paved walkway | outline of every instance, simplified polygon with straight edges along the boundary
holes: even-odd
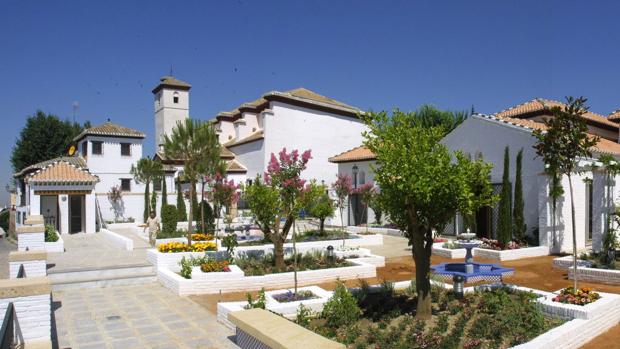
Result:
[[[127,251],[114,244],[110,241],[101,233],[84,234],[63,235],[65,249],[65,253],[48,253],[48,263],[53,271],[68,270],[77,268],[84,269],[93,269],[146,264],[146,250],[137,248],[132,251]]]
[[[84,289],[57,291],[53,293],[53,306],[57,337],[55,341],[59,348],[85,349],[92,348],[121,348],[125,349],[138,348],[223,348],[238,348],[228,337],[233,335],[232,331],[217,322],[215,316],[187,298],[178,297],[158,284],[110,287],[99,289]]]
[[[386,258],[402,257],[405,256],[412,257],[411,247],[408,244],[408,240],[403,237],[398,237],[387,235],[383,235],[383,245],[372,246],[368,246],[372,253],[378,255],[383,256]]]

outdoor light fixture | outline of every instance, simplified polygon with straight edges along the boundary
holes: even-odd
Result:
[[[462,299],[464,295],[464,285],[465,277],[461,275],[454,275],[453,278],[453,291],[457,299]]]
[[[329,263],[333,263],[334,261],[334,247],[331,245],[330,244],[327,248],[327,258]]]

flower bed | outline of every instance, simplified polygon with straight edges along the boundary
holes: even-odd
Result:
[[[217,246],[215,242],[201,242],[190,245],[180,242],[172,241],[174,242],[165,243],[157,246],[157,250],[162,253],[192,252],[198,252],[215,251],[217,250]]]
[[[286,303],[302,301],[319,298],[310,290],[300,290],[296,293],[288,289],[286,292],[271,295],[274,300],[280,303]]]
[[[492,259],[502,261],[515,260],[525,258],[537,257],[541,256],[545,256],[549,254],[549,248],[546,246],[537,246],[533,247],[523,247],[518,249],[506,250],[491,250],[483,248],[474,248],[472,252],[477,257],[487,259]]]
[[[294,269],[294,259],[292,255],[284,260],[285,265],[283,270],[277,270],[275,267],[275,259],[273,254],[269,254],[264,256],[256,256],[235,258],[235,264],[241,268],[246,275],[252,276],[279,273],[292,272]],[[297,270],[299,271],[346,267],[352,265],[343,258],[336,257],[329,259],[323,251],[315,251],[309,252],[303,255],[299,254],[297,260]]]
[[[553,301],[567,304],[582,305],[586,305],[594,302],[600,298],[600,295],[589,288],[584,287],[576,290],[572,287],[567,287],[567,288],[560,290],[559,294],[552,298]]]
[[[359,292],[355,297],[341,290],[336,290],[333,298],[326,304],[318,317],[298,320],[301,325],[319,334],[347,345],[351,348],[408,348],[412,347],[435,348],[506,348],[526,342],[556,326],[560,325],[562,321],[545,315],[537,305],[534,294],[501,288],[483,292],[468,293],[463,300],[456,300],[452,293],[438,289],[434,290],[434,312],[432,321],[418,321],[413,317],[416,307],[417,298],[409,293],[395,291],[387,285],[378,293]]]
[[[192,241],[210,241],[214,239],[214,237],[212,234],[196,233],[197,234],[192,234]]]
[[[212,294],[232,292],[245,292],[259,290],[263,288],[274,289],[292,287],[294,283],[294,272],[286,272],[253,276],[246,276],[235,264],[230,265],[231,272],[213,273],[202,273],[199,267],[192,268],[192,279],[186,279],[170,268],[158,268],[158,278],[162,285],[169,289],[174,293],[180,296],[202,294]],[[376,277],[376,266],[359,261],[351,260],[346,267],[299,271],[297,277],[299,286],[313,285],[338,280],[345,280]]]
[[[464,259],[467,251],[463,248],[454,249],[452,248],[446,248],[444,242],[439,243],[434,243],[432,247],[432,254],[440,256],[445,258],[456,259]],[[471,254],[475,254],[475,250],[473,250]]]
[[[61,235],[59,234],[58,233],[58,238],[56,241],[52,242],[45,242],[45,251],[48,252],[64,252],[64,242]]]
[[[527,243],[523,242],[514,241],[510,241],[506,246],[502,245],[498,240],[483,238],[481,238],[482,244],[478,248],[482,249],[486,249],[499,251],[506,250],[512,250],[519,249],[527,247]]]

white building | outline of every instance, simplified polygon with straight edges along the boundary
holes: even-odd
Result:
[[[541,158],[537,157],[534,149],[535,139],[532,134],[533,130],[545,128],[540,121],[547,117],[552,117],[551,107],[563,105],[559,102],[542,99],[535,99],[490,116],[484,115],[473,115],[465,121],[443,139],[442,143],[454,152],[458,150],[473,156],[481,156],[486,161],[492,163],[491,181],[497,194],[501,192],[504,152],[506,145],[510,150],[510,182],[515,183],[515,164],[518,151],[523,149],[522,181],[523,181],[525,220],[528,235],[539,234],[539,244],[549,246],[552,252],[572,252],[572,223],[570,217],[570,201],[567,178],[563,178],[562,183],[566,194],[558,200],[556,230],[552,225],[551,201],[548,194],[548,179],[544,172],[544,165]],[[599,169],[592,169],[592,165],[601,154],[608,154],[620,159],[619,131],[617,122],[620,118],[620,112],[615,112],[606,117],[589,111],[584,116],[591,134],[600,137],[600,141],[593,150],[594,159],[583,159],[580,163],[582,172],[574,176],[573,181],[576,215],[577,247],[583,249],[590,245],[596,250],[600,249],[602,236],[605,230],[606,222],[613,207],[609,207],[608,202],[618,202],[620,195],[619,187],[620,176],[615,178],[612,198],[605,198],[604,173]],[[353,179],[353,165],[358,168],[358,173],[366,172],[366,180],[373,178],[370,166],[376,164],[376,158],[372,152],[363,145],[335,156],[329,160],[339,165],[339,173],[349,174]],[[497,206],[483,209],[475,216],[480,235],[492,238],[496,236],[498,210]],[[446,228],[443,234],[455,234],[463,231],[463,222],[457,217],[453,223]],[[359,223],[352,216],[348,222]]]
[[[307,179],[315,179],[328,185],[334,181],[337,165],[327,160],[334,154],[352,148],[361,142],[362,134],[367,128],[358,116],[362,112],[358,109],[303,88],[283,92],[273,91],[252,102],[246,103],[229,112],[221,112],[216,117],[215,126],[219,133],[221,143],[234,154],[234,160],[238,166],[247,170],[245,174],[240,173],[235,177],[239,181],[250,181],[265,172],[272,153],[276,154],[285,148],[289,151],[296,149],[302,152],[308,149],[312,150],[312,158],[302,176]]]

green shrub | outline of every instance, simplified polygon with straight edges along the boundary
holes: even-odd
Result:
[[[250,293],[247,293],[246,295],[248,303],[245,307],[245,309],[254,309],[256,308],[265,309],[266,305],[265,290],[263,287],[259,292],[256,301],[254,301]]]
[[[56,242],[59,238],[59,237],[54,226],[50,225],[45,225],[45,242]]]
[[[185,278],[187,279],[191,279],[192,269],[192,264],[193,264],[191,260],[187,260],[184,256],[179,264],[181,265],[180,275]]]
[[[361,314],[361,310],[358,305],[357,301],[353,295],[349,292],[343,283],[338,283],[333,295],[325,304],[322,312],[322,316],[326,321],[329,327],[336,328],[349,325],[358,320]]]
[[[299,307],[296,316],[296,323],[301,326],[306,327],[308,327],[310,323],[310,320],[312,316],[312,310],[308,307],[304,306],[302,302]]]
[[[162,218],[161,216],[162,224],[162,233],[165,235],[170,235],[174,233],[177,229],[177,225],[178,213],[176,207],[173,205],[167,205],[162,208]]]
[[[9,219],[10,211],[8,210],[6,210],[0,213],[0,227],[3,229],[8,233],[9,227]]]

